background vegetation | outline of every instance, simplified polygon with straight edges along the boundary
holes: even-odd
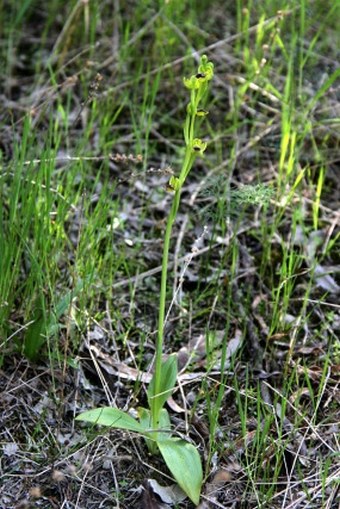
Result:
[[[126,410],[144,403],[156,332],[162,241],[172,195],[166,189],[171,174],[178,175],[184,153],[183,130],[187,99],[182,77],[192,75],[203,52],[215,63],[215,76],[208,104],[209,114],[202,127],[208,146],[203,159],[198,159],[186,184],[175,228],[170,266],[173,285],[167,298],[172,307],[166,326],[166,352],[177,352],[181,370],[178,389],[168,405],[177,433],[190,436],[199,451],[206,471],[201,508],[336,508],[339,498],[339,369],[340,363],[339,150],[339,1],[178,1],[20,1],[0,2],[0,95],[0,251],[1,467],[0,507],[108,507],[166,507],[172,503],[154,486],[172,484],[162,463],[148,455],[144,443],[133,435],[75,424],[75,415],[94,406],[111,404]],[[171,502],[179,507],[194,507],[173,493]]]

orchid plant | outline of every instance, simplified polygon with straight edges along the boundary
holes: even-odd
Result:
[[[177,378],[177,354],[170,355],[165,361],[162,360],[163,348],[168,270],[168,262],[172,229],[178,210],[183,186],[197,157],[202,156],[206,149],[208,143],[197,137],[198,120],[209,113],[203,108],[205,98],[214,73],[214,65],[203,54],[196,74],[183,80],[185,86],[190,92],[190,101],[187,107],[186,117],[184,127],[185,153],[182,166],[178,176],[172,175],[168,187],[173,193],[173,199],[166,226],[163,249],[161,283],[158,322],[158,333],[156,343],[153,375],[147,391],[147,396],[149,408],[138,408],[138,419],[124,411],[111,407],[96,408],[80,414],[76,419],[110,427],[127,430],[141,434],[145,439],[150,452],[154,454],[160,453],[169,469],[177,482],[190,499],[197,505],[199,501],[203,477],[202,467],[200,457],[196,447],[191,442],[172,435],[170,419],[168,412],[164,407],[167,400],[174,391]]]

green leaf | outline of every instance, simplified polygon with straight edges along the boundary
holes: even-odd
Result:
[[[120,429],[124,429],[144,434],[144,429],[142,425],[135,419],[128,414],[118,409],[110,407],[99,408],[90,410],[82,413],[76,417],[76,420],[80,420],[90,422],[96,424],[112,427]]]
[[[200,493],[203,479],[203,475],[200,457],[196,448],[191,444],[183,440],[176,438],[171,438],[164,440],[159,440],[157,443],[160,451],[167,466],[177,482],[182,489],[192,501],[195,505],[199,504]]]
[[[171,395],[174,387],[176,383],[177,375],[177,358],[176,354],[172,354],[162,365],[161,372],[160,386],[158,394],[155,394],[155,376],[154,374],[149,386],[147,393],[148,400],[150,408],[152,408],[152,402],[153,398],[157,398],[157,405],[155,405],[155,411],[157,416],[164,405],[166,401]]]

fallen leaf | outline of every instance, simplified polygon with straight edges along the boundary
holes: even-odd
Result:
[[[214,474],[214,476],[211,482],[211,483],[216,484],[224,484],[231,481],[232,480],[232,476],[230,472],[226,470],[220,469]]]
[[[317,286],[331,293],[339,293],[340,291],[340,287],[336,282],[329,272],[329,269],[325,268],[318,264],[317,264],[314,271],[314,276]]]
[[[164,503],[172,505],[178,504],[184,500],[187,496],[180,487],[176,484],[169,486],[161,486],[157,481],[153,479],[149,479],[148,482],[153,492],[157,494],[161,499]]]
[[[142,497],[141,508],[142,509],[168,509],[162,504],[160,504],[154,495],[153,491],[149,487],[148,483],[144,483],[144,489]]]
[[[19,451],[19,446],[14,442],[9,442],[2,446],[3,454],[6,456],[12,456]]]

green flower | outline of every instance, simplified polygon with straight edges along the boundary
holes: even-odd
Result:
[[[186,88],[192,90],[196,90],[200,88],[204,83],[206,83],[212,79],[214,74],[214,67],[213,63],[209,61],[206,55],[202,55],[201,59],[197,74],[192,76],[189,78],[183,78],[183,82]]]
[[[179,190],[180,184],[179,178],[173,175],[170,178],[167,188],[167,190],[170,192]]]
[[[195,75],[194,75],[189,78],[183,78],[183,82],[186,88],[190,89],[191,90],[195,90],[199,88],[200,88],[201,84],[199,80],[200,79],[197,79]]]
[[[210,61],[209,61],[207,55],[202,55],[200,64],[198,68],[198,74],[203,74],[205,77],[205,81],[209,81],[213,78],[214,72],[214,64]]]
[[[192,143],[192,151],[198,155],[203,155],[203,154],[207,147],[207,143],[200,139],[199,138],[195,138]]]
[[[206,110],[202,108],[199,109],[197,109],[196,114],[199,117],[204,117],[210,113]]]

